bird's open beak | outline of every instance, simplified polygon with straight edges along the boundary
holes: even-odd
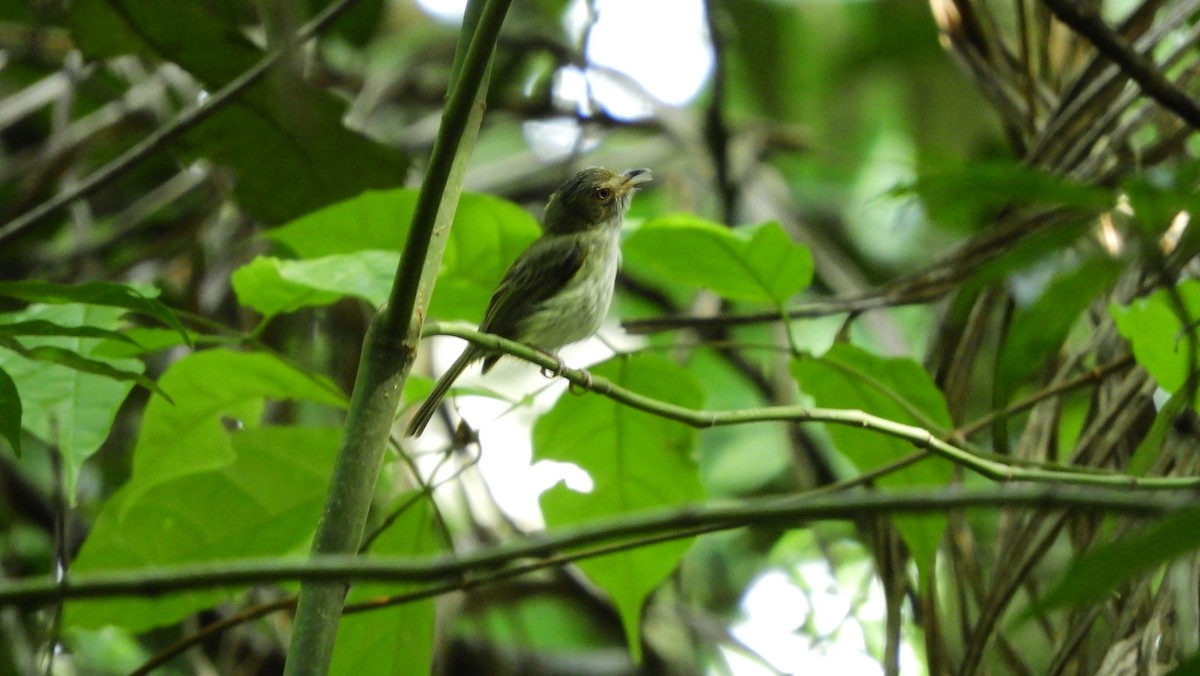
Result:
[[[629,169],[623,173],[623,183],[626,188],[631,188],[643,183],[650,182],[652,178],[651,170],[646,168]]]

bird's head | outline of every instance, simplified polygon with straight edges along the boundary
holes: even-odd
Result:
[[[633,169],[620,173],[605,168],[593,167],[578,172],[551,196],[543,218],[543,229],[546,234],[569,234],[604,227],[619,227],[625,212],[638,185],[651,179],[650,169]]]

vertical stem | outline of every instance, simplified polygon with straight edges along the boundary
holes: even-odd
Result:
[[[410,370],[417,348],[426,302],[431,291],[461,189],[466,162],[482,120],[487,77],[496,40],[511,0],[471,0],[465,17],[449,97],[419,196],[408,238],[387,305],[380,310],[368,332],[346,422],[346,430],[335,464],[324,512],[319,523],[311,551],[314,556],[356,552],[360,546],[386,443],[399,406],[399,393]],[[310,582],[301,586],[286,673],[290,676],[327,674],[347,588],[343,582]]]

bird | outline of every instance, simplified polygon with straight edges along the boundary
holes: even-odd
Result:
[[[619,246],[621,224],[638,186],[652,179],[650,169],[640,168],[617,172],[598,166],[579,171],[551,195],[543,214],[541,235],[512,262],[490,299],[479,331],[523,343],[553,355],[563,346],[589,338],[599,330],[610,307],[621,256]],[[406,436],[420,436],[447,392],[467,366],[481,359],[485,375],[503,355],[469,344],[437,382],[432,391],[408,425]]]

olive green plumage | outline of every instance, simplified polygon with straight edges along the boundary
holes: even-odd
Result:
[[[504,337],[550,352],[593,335],[599,329],[609,309],[619,262],[619,228],[637,185],[651,179],[648,169],[636,169],[618,173],[602,168],[588,168],[576,174],[551,196],[542,219],[543,234],[512,263],[490,300],[479,331]],[[445,373],[411,421],[407,432],[411,437],[421,434],[452,384],[468,365],[482,358],[484,374],[493,367],[500,356],[470,344]]]

